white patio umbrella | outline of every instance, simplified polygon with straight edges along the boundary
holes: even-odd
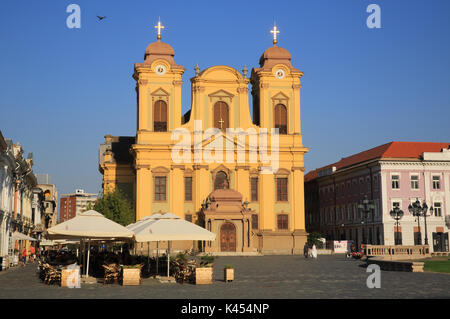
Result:
[[[170,213],[165,214],[159,214],[151,216],[143,222],[133,228],[136,242],[165,241],[199,240],[214,241],[217,235],[197,225],[185,220],[174,214]],[[169,276],[169,255],[170,253],[168,248],[167,261],[167,276]]]
[[[88,251],[86,273],[86,277],[88,277],[90,250],[90,240],[121,240],[133,238],[134,234],[132,231],[121,225],[105,217],[101,214],[93,210],[89,210],[80,214],[73,218],[48,229],[47,234],[48,239],[80,239],[88,241]]]
[[[37,239],[30,237],[22,233],[15,231],[11,236],[13,240],[24,240],[33,241],[37,241]]]
[[[155,214],[153,215],[144,217],[144,218],[140,220],[135,223],[129,224],[131,225],[126,226],[127,229],[132,230],[138,227],[149,220],[149,219],[153,219],[157,218],[162,215],[160,214]]]

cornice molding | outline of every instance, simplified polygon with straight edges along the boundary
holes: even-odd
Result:
[[[151,169],[151,165],[147,164],[135,164],[134,168],[137,170],[141,169],[145,169],[149,170]]]
[[[208,170],[209,169],[209,165],[195,164],[197,165],[193,165],[193,169],[196,170],[204,169]]]
[[[237,88],[237,92],[240,94],[248,94],[249,89],[244,87],[245,88],[240,87],[242,88]]]
[[[450,161],[392,161],[380,160],[379,163],[381,167],[390,165],[393,166],[406,166],[404,167],[413,166],[428,166],[426,167],[433,166],[448,166],[450,169]]]
[[[139,86],[147,85],[148,84],[148,80],[140,79],[138,81]]]

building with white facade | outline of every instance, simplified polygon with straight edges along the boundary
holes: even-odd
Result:
[[[20,240],[15,236],[19,233],[31,237],[35,236],[34,232],[36,218],[36,214],[40,209],[39,195],[35,188],[37,184],[36,177],[33,172],[33,156],[30,152],[25,159],[23,149],[18,142],[14,144],[11,139],[5,139],[0,131],[0,256],[2,260],[2,269],[7,267],[11,264],[14,255],[18,254],[23,248],[29,249],[30,241],[24,240]]]
[[[402,142],[391,142],[357,154],[344,158],[337,162],[310,172],[305,176],[306,223],[308,232],[315,231],[321,232],[328,240],[354,240],[357,244],[366,243],[388,245],[398,244],[407,245],[424,244],[427,238],[431,251],[449,251],[450,203],[450,143]],[[428,205],[426,224],[424,216],[414,216],[408,209],[409,205],[417,200]],[[397,226],[390,213],[397,205],[404,213]],[[366,213],[359,206],[365,197],[372,202],[373,208]]]

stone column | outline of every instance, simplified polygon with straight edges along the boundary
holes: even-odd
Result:
[[[152,174],[150,169],[150,165],[136,165],[136,221],[137,221],[147,216],[151,215],[151,203],[153,199],[153,185]]]
[[[148,80],[139,79],[137,85],[138,83],[138,89],[137,87],[139,97],[137,115],[138,120],[137,123],[137,131],[144,129],[150,129],[150,124],[151,108],[148,107]]]
[[[236,169],[236,190],[240,192],[242,196],[243,201],[247,200],[249,201],[251,200],[250,195],[250,187],[249,170],[249,166],[241,165],[237,165],[235,169]]]
[[[292,190],[290,197],[292,204],[292,212],[293,220],[292,224],[293,230],[293,241],[292,254],[301,254],[303,250],[304,243],[306,242],[307,238],[305,223],[305,212],[304,189],[304,167],[292,167],[292,184],[292,188],[289,189]]]
[[[184,220],[184,165],[172,165],[171,168],[170,178],[171,180],[169,184],[170,186],[169,198],[170,202],[170,211]]]
[[[211,191],[210,186],[210,175],[208,170],[209,166],[207,165],[194,165],[194,176],[193,180],[194,186],[193,188],[194,192],[193,197],[193,201],[195,205],[194,209],[199,210],[203,201],[204,201]]]
[[[265,174],[261,172],[259,176],[261,180],[261,185],[260,189],[261,193],[260,200],[260,221],[261,225],[259,229],[272,231],[275,229],[274,222],[274,198],[275,194],[274,175],[272,174]]]

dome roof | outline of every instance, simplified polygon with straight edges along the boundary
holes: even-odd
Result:
[[[270,47],[264,52],[259,61],[260,67],[264,69],[268,69],[279,63],[284,64],[290,68],[293,69],[293,67],[290,61],[291,61],[291,55],[287,49],[275,45],[271,47]]]
[[[157,41],[152,43],[147,46],[145,53],[145,58],[149,55],[168,55],[173,57],[175,55],[174,50],[169,44],[162,42],[159,40]]]
[[[172,69],[177,69],[185,71],[181,65],[177,65],[174,60],[174,56],[175,54],[174,50],[171,45],[165,43],[158,39],[156,42],[153,42],[148,45],[145,51],[144,59],[144,63],[139,63],[135,64],[135,68],[138,67],[147,67],[157,60],[163,60],[167,61]]]
[[[281,47],[275,46],[271,46],[273,47],[269,47],[263,54],[261,58],[262,59],[284,59],[291,60],[291,55],[288,50]]]

